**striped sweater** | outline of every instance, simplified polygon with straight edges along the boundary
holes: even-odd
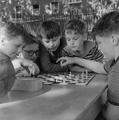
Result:
[[[98,47],[94,42],[90,41],[85,41],[84,44],[84,52],[82,56],[80,53],[80,51],[72,52],[70,51],[69,53],[69,49],[68,51],[66,47],[64,47],[64,49],[62,51],[62,56],[75,57],[80,57],[85,59],[94,60],[98,62],[103,62],[103,57],[104,57],[102,53],[98,48]]]

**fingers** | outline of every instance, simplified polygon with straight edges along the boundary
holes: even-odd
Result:
[[[39,74],[40,72],[40,70],[38,66],[36,66],[38,65],[34,63],[34,72],[35,74]]]
[[[55,62],[57,63],[64,60],[64,61],[68,58],[66,57],[62,57],[60,58]]]
[[[69,64],[68,61],[61,61],[60,64],[62,67],[68,65]]]
[[[31,60],[27,60],[26,59],[22,60],[22,62],[21,66],[25,67],[26,69],[27,67],[27,71],[30,73],[28,74],[34,75],[39,74],[40,71],[38,66],[33,62]]]
[[[40,70],[38,66],[34,63],[31,63],[33,64],[29,66],[29,70],[31,75],[35,75],[39,74]]]
[[[57,60],[58,63],[59,61],[61,66],[65,66],[69,64],[71,64],[71,58],[69,57],[62,57]]]

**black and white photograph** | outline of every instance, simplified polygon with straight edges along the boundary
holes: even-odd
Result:
[[[0,120],[119,120],[119,0],[0,0]]]

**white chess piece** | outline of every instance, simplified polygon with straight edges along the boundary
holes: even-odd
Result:
[[[86,79],[88,79],[88,70],[85,71],[86,75]]]
[[[84,72],[82,72],[81,77],[81,82],[84,82]]]

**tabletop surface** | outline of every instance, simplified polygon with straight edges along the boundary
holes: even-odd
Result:
[[[106,76],[104,75],[96,75],[92,81],[86,86],[72,85],[67,85],[65,86],[61,85],[43,86],[43,87],[40,91],[32,93],[28,92],[19,92],[11,91],[8,95],[4,100],[4,101],[5,102],[0,105],[0,120],[83,120],[88,120],[90,116],[90,120],[94,117],[90,115],[94,112],[97,106],[100,106],[99,101],[100,101],[100,97],[106,88],[107,84]]]

